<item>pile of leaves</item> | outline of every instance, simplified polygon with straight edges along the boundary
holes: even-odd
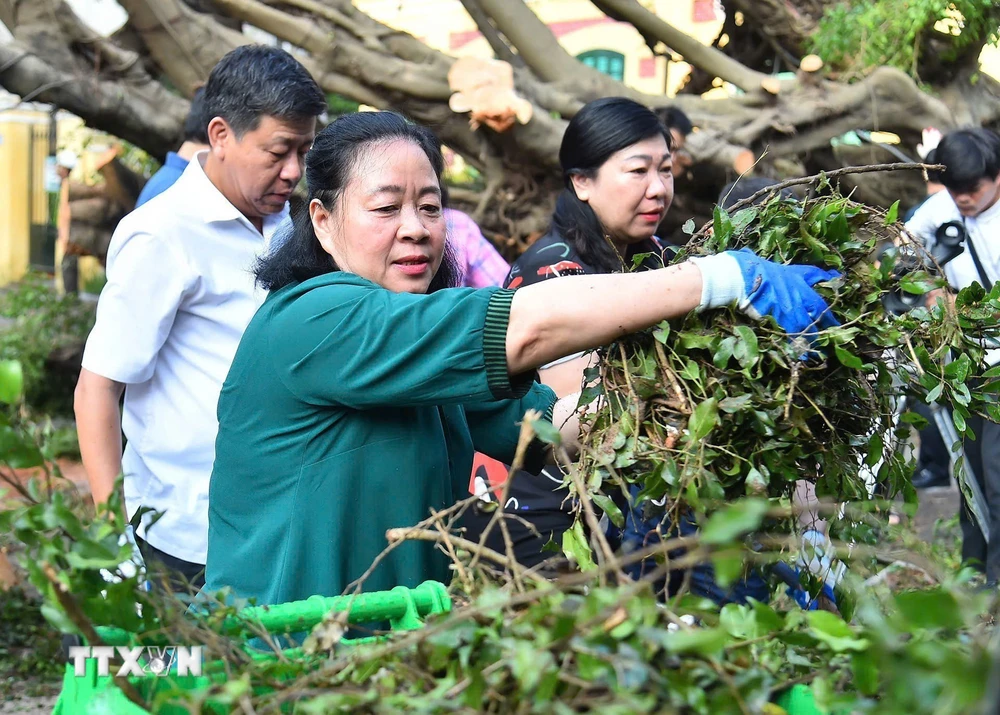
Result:
[[[45,616],[62,629],[87,634],[100,624],[147,632],[157,643],[204,644],[215,663],[213,683],[200,691],[170,686],[132,692],[153,713],[169,705],[249,712],[492,713],[783,713],[781,697],[796,686],[807,687],[824,712],[970,713],[986,696],[993,666],[990,649],[998,603],[995,594],[970,589],[968,572],[919,571],[920,578],[883,578],[876,572],[893,530],[860,514],[875,495],[908,494],[908,466],[894,444],[893,398],[904,390],[954,405],[954,425],[962,433],[974,411],[998,415],[992,372],[982,373],[983,337],[997,333],[1000,291],[964,290],[952,307],[918,308],[903,315],[887,315],[881,298],[892,289],[922,293],[940,283],[923,270],[900,274],[891,260],[873,261],[876,247],[899,238],[894,209],[886,215],[833,193],[804,202],[776,200],[729,215],[717,212],[711,234],[694,236],[686,254],[750,247],[765,257],[837,268],[843,277],[820,287],[842,325],[820,333],[812,343],[791,340],[773,325],[723,310],[673,321],[609,348],[583,399],[602,398],[571,479],[584,507],[596,504],[614,521],[623,518],[610,496],[638,484],[643,504],[695,513],[701,533],[681,538],[686,556],[670,555],[670,541],[650,549],[661,575],[698,559],[741,564],[787,558],[790,491],[795,480],[808,480],[832,503],[850,502],[840,535],[869,530],[841,589],[841,614],[799,609],[776,587],[771,602],[720,606],[683,592],[664,603],[647,581],[631,582],[620,575],[621,562],[594,558],[582,527],[571,531],[569,552],[581,569],[549,580],[509,564],[510,574],[481,565],[505,557],[453,538],[442,512],[400,536],[438,540],[455,559],[454,610],[431,619],[423,629],[364,644],[342,644],[345,623],[333,616],[316,627],[304,652],[271,658],[252,657],[218,626],[237,611],[222,593],[207,614],[182,613],[161,590],[148,593],[117,567],[128,554],[106,512],[82,521],[63,499],[34,492],[24,507],[0,514],[0,529],[22,541],[29,577],[46,599]],[[536,434],[553,439],[551,426],[538,423]],[[113,585],[100,578],[100,568],[119,576]]]
[[[591,422],[580,465],[591,489],[609,496],[639,485],[639,503],[666,502],[666,508],[706,513],[719,504],[747,496],[789,499],[797,481],[811,481],[819,498],[839,503],[916,496],[908,480],[910,470],[895,434],[921,419],[916,414],[896,414],[901,394],[948,404],[958,434],[969,434],[968,420],[973,411],[998,418],[996,370],[983,371],[984,339],[1000,336],[1000,289],[987,296],[978,284],[960,292],[952,309],[945,302],[899,314],[887,312],[882,299],[894,290],[920,295],[944,283],[930,272],[934,261],[912,245],[905,248],[921,260],[902,271],[890,252],[876,260],[879,248],[906,241],[895,220],[895,207],[885,213],[833,193],[805,202],[778,197],[729,215],[717,208],[712,229],[694,238],[677,259],[743,248],[780,263],[811,264],[840,272],[840,278],[817,285],[841,325],[791,340],[771,319],[757,323],[732,310],[709,311],[669,322],[608,349],[580,402],[600,397],[604,406]],[[623,517],[612,508],[608,516],[619,521]]]

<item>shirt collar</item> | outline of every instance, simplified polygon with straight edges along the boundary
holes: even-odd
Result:
[[[189,163],[184,173],[189,176],[192,186],[192,190],[198,197],[197,201],[203,219],[208,223],[222,221],[238,221],[256,233],[256,227],[229,201],[206,175],[203,164],[208,154],[208,149],[197,153]],[[268,241],[278,226],[289,214],[289,206],[287,202],[280,212],[263,217],[263,235]]]

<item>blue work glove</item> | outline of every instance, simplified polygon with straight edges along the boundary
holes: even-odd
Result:
[[[735,302],[739,310],[755,320],[767,315],[772,316],[785,332],[791,335],[814,333],[821,329],[840,325],[823,299],[812,287],[817,283],[838,278],[839,273],[807,265],[783,265],[761,258],[748,249],[727,251],[717,255],[691,258],[691,262],[698,266],[702,274],[703,288],[698,311],[727,306]]]
[[[833,590],[829,585],[824,584],[820,592],[815,599],[802,587],[794,588],[790,586],[786,589],[786,594],[790,597],[804,610],[819,610],[819,595],[825,596],[832,604],[837,605],[837,601]]]

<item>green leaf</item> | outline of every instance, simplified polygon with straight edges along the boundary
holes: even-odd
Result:
[[[728,241],[732,234],[733,228],[730,218],[725,210],[716,205],[713,212],[713,237],[723,245],[728,245]]]
[[[863,369],[863,364],[861,359],[838,345],[834,347],[836,356],[839,362],[846,367],[853,369]]]
[[[531,422],[530,425],[536,436],[539,440],[545,443],[557,446],[561,444],[561,434],[557,428],[549,421],[542,419],[536,419]]]
[[[677,374],[685,380],[696,382],[700,382],[701,378],[701,369],[695,361],[689,359],[682,370]]]
[[[928,392],[926,398],[925,397],[927,403],[933,403],[938,401],[942,394],[944,389],[944,383],[939,383],[932,389]]]
[[[0,402],[8,404],[14,404],[18,402],[22,395],[23,391],[23,373],[21,363],[15,360],[2,360],[0,363]]]
[[[671,329],[668,321],[662,321],[653,332],[654,339],[655,339],[662,344],[666,344],[670,334]]]
[[[688,428],[690,442],[694,444],[700,442],[711,433],[712,430],[717,426],[719,421],[718,410],[718,403],[714,397],[702,402],[697,406],[689,419]]]
[[[861,693],[868,696],[873,696],[877,694],[878,690],[878,666],[871,652],[867,650],[853,653],[851,660],[851,665],[854,678],[854,683]]]
[[[778,631],[784,627],[784,618],[780,615],[769,605],[758,601],[754,601],[753,606],[758,633],[754,635],[762,635]]]
[[[876,432],[870,437],[867,448],[867,453],[865,459],[865,464],[870,467],[874,467],[879,462],[883,455],[884,447],[884,441],[880,432]]]
[[[887,213],[884,223],[885,226],[889,226],[897,221],[898,217],[899,201],[900,200],[896,200],[890,207]]]
[[[731,336],[724,339],[719,342],[713,357],[713,364],[720,369],[724,369],[733,355],[736,343],[736,339]]]
[[[696,227],[695,223],[693,219],[688,219],[682,226],[681,230],[685,234],[689,236],[693,235],[696,231]]]
[[[718,655],[732,638],[722,628],[691,628],[667,633],[664,640],[666,649],[672,653],[690,653],[708,656]]]
[[[727,588],[737,580],[742,575],[744,568],[744,560],[739,553],[725,553],[713,556],[712,561],[717,583],[723,588]]]
[[[928,590],[906,591],[896,595],[895,600],[901,615],[908,621],[909,629],[941,629],[959,630],[965,625],[962,618],[963,610],[953,595],[942,587]]]
[[[620,528],[624,526],[624,517],[620,509],[611,498],[603,494],[592,494],[592,500],[608,517],[611,522],[616,526]]]
[[[807,612],[807,619],[813,635],[836,652],[863,651],[867,649],[870,642],[864,638],[859,638],[841,618],[833,613],[818,610]]]
[[[949,378],[956,380],[960,382],[965,382],[971,372],[972,366],[968,353],[962,353],[959,358],[946,365],[944,369],[944,375]]]
[[[576,562],[582,572],[596,569],[596,565],[593,560],[591,549],[584,533],[581,521],[575,521],[572,527],[563,533],[563,553],[570,559]]]
[[[742,411],[751,405],[753,397],[750,393],[746,393],[738,396],[723,398],[719,403],[719,409],[728,414],[734,414]]]
[[[754,220],[758,214],[758,209],[752,206],[739,210],[732,218],[733,228],[733,232],[737,234],[742,233]]]
[[[922,430],[926,428],[929,424],[928,420],[918,413],[910,411],[907,411],[900,416],[900,422],[914,426],[915,429]]]
[[[525,641],[515,641],[513,657],[510,659],[512,672],[525,691],[531,691],[535,689],[543,676],[552,669],[554,662],[550,651],[540,649],[533,643]]]
[[[759,360],[759,346],[757,337],[753,330],[746,326],[741,325],[735,328],[738,340],[735,346],[733,353],[743,368],[750,368]]]
[[[705,523],[701,531],[701,541],[709,545],[730,543],[742,535],[759,527],[769,507],[768,501],[761,499],[744,499],[712,514]]]
[[[957,431],[961,434],[965,433],[967,425],[966,417],[962,413],[960,410],[957,409],[952,412],[952,417],[953,423]]]

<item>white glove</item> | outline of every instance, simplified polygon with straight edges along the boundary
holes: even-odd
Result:
[[[119,536],[118,545],[122,546],[128,543],[131,547],[132,554],[130,559],[118,565],[118,571],[126,579],[131,578],[137,574],[145,572],[145,564],[134,538],[134,531],[132,525],[126,525],[124,533]],[[107,583],[117,583],[121,581],[118,575],[111,572],[106,569],[101,569],[101,575]],[[149,590],[148,582],[143,581],[144,590]]]
[[[816,529],[809,529],[802,536],[801,548],[797,563],[799,568],[807,571],[833,589],[840,583],[846,570],[845,564],[836,558],[833,546],[826,535]]]

